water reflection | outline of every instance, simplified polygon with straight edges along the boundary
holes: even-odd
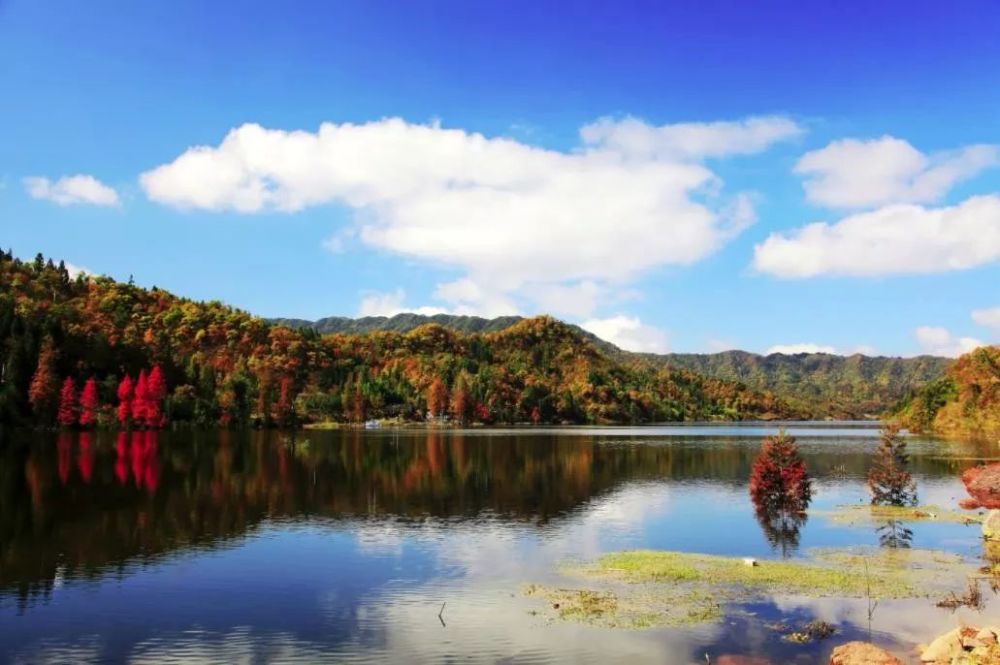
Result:
[[[687,662],[710,644],[716,653],[739,653],[738,635],[724,627],[701,627],[683,635],[602,634],[598,644],[585,627],[559,626],[540,631],[510,592],[527,579],[537,580],[561,560],[627,547],[652,547],[741,555],[766,555],[768,546],[788,556],[797,549],[876,538],[798,514],[755,510],[747,498],[747,479],[760,439],[714,428],[708,436],[654,436],[648,429],[604,431],[388,432],[228,433],[0,434],[0,662],[6,647],[49,644],[56,654],[74,649],[115,662],[179,651],[192,654],[296,654],[304,660],[337,660],[352,654],[373,661],[420,652],[430,661],[452,658],[503,659],[522,647],[537,660],[607,655],[606,644],[642,660]],[[800,437],[803,455],[818,484],[817,498],[827,508],[861,498],[874,438]],[[912,468],[919,481],[941,495],[951,493],[968,451],[944,455],[935,444],[914,444]],[[920,525],[922,546],[967,537],[960,525]],[[787,649],[766,638],[757,653]],[[446,629],[435,616],[446,599]],[[429,633],[424,619],[451,639]]]

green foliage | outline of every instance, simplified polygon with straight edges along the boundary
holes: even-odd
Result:
[[[42,424],[52,418],[46,410],[29,408],[27,396],[41,357],[44,370],[37,382],[40,404],[48,398],[48,388],[67,377],[79,382],[92,376],[101,387],[102,423],[113,421],[116,380],[157,364],[164,372],[169,420],[199,425],[270,426],[322,420],[357,422],[376,416],[423,420],[430,407],[459,421],[611,423],[796,416],[782,400],[737,383],[708,379],[686,370],[625,363],[600,351],[580,330],[547,317],[511,320],[500,331],[462,333],[431,323],[402,332],[321,335],[273,324],[217,302],[193,302],[157,289],[145,289],[99,276],[69,281],[57,267],[5,258],[0,259],[0,353],[4,368],[0,380],[0,423]]]

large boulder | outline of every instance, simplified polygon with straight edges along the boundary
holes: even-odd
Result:
[[[1000,510],[996,509],[991,509],[982,523],[982,532],[985,539],[989,541],[1000,541]]]
[[[930,665],[963,665],[995,663],[1000,662],[1000,646],[998,642],[1000,628],[992,626],[981,629],[969,626],[962,626],[940,636],[922,651],[920,658],[922,663]]]
[[[973,501],[963,501],[962,506],[970,508],[978,507],[990,509],[1000,509],[1000,462],[969,468],[962,475],[962,480]]]
[[[837,647],[833,650],[829,663],[831,665],[902,665],[902,661],[883,649],[872,644],[859,641],[854,641]]]

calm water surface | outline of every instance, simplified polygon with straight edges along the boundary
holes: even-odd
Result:
[[[526,582],[560,583],[557,563],[626,548],[658,548],[765,558],[805,555],[810,548],[880,543],[874,527],[835,525],[823,512],[866,499],[863,477],[878,437],[870,423],[806,423],[792,426],[817,483],[809,518],[796,533],[760,525],[749,502],[746,480],[761,438],[774,424],[741,425],[483,430],[260,433],[0,434],[0,662],[576,662],[695,663],[729,654],[766,656],[773,662],[823,662],[834,644],[869,635],[864,601],[780,597],[728,609],[722,622],[689,628],[630,631],[548,622],[531,612],[540,603],[519,593]],[[964,494],[957,474],[998,450],[911,438],[912,463],[922,502],[952,507]],[[900,650],[940,633],[965,615],[972,623],[1000,619],[995,601],[984,612],[954,616],[925,600],[882,604],[872,624],[872,639]],[[977,560],[981,555],[978,527],[959,524],[911,523],[912,547],[943,549]],[[814,618],[835,622],[840,634],[821,645],[792,645],[764,625],[777,619],[798,622]]]

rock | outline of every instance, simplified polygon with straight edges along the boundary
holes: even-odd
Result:
[[[742,560],[744,565],[750,567],[756,567],[758,564],[756,559],[752,558],[743,558]]]
[[[895,657],[885,650],[866,642],[854,641],[837,647],[833,650],[829,663],[833,665],[902,665],[902,661]]]
[[[1000,635],[1000,627],[986,627],[979,631],[975,636],[977,640],[986,645],[996,645],[998,642],[998,635]]]
[[[993,509],[1000,508],[1000,462],[967,469],[962,475],[962,480],[969,494],[975,501],[978,507]],[[967,501],[962,505],[970,505]]]
[[[1000,540],[1000,509],[992,509],[986,516],[982,524],[982,532],[984,537],[989,541],[996,541]]]
[[[936,638],[921,654],[920,658],[922,663],[932,663],[936,665],[948,665],[962,657],[965,652],[966,641],[970,643],[970,648],[980,630],[970,627],[960,627]]]
[[[770,665],[770,661],[764,658],[752,656],[726,654],[710,661],[715,665]]]

